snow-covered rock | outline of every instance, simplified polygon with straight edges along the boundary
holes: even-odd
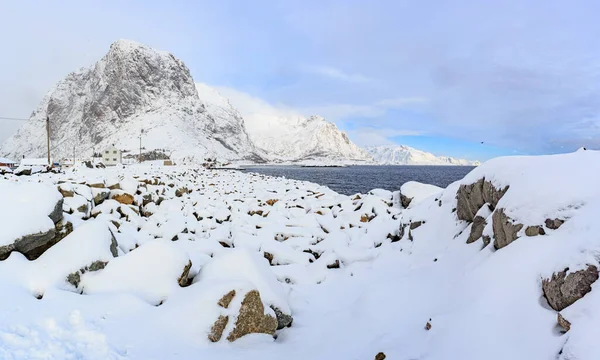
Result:
[[[172,55],[129,40],[118,40],[110,46],[109,52],[93,66],[76,71],[57,83],[46,95],[29,120],[0,147],[0,153],[20,158],[23,154],[30,157],[44,155],[46,150],[45,121],[49,117],[53,157],[64,158],[76,151],[79,156],[89,156],[113,144],[125,152],[138,151],[141,137],[145,151],[160,150],[179,160],[187,159],[201,162],[208,156],[223,159],[242,159],[255,160],[260,158],[248,136],[241,119],[217,112],[213,115],[208,111],[198,96],[195,84],[188,69],[183,62]]]
[[[457,159],[445,156],[439,156],[423,151],[415,149],[405,145],[383,145],[381,146],[375,146],[367,147],[366,150],[373,158],[375,162],[384,165],[458,165],[475,166],[481,164],[477,161],[473,161],[461,159]]]

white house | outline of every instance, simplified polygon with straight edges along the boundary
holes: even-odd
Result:
[[[104,165],[111,166],[116,165],[122,163],[122,152],[113,145],[105,149],[102,153],[102,161]]]

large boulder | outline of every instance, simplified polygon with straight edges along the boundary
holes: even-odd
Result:
[[[595,265],[589,265],[584,269],[570,273],[568,268],[558,273],[554,273],[550,279],[544,279],[542,282],[542,288],[545,296],[550,306],[556,311],[560,311],[574,303],[592,290],[591,285],[599,278],[598,269]]]
[[[496,249],[500,249],[508,245],[512,242],[518,238],[518,232],[522,229],[523,225],[521,224],[517,224],[505,214],[504,209],[497,209],[492,216],[492,221],[494,237],[494,246]]]
[[[230,311],[228,315],[221,314],[214,323],[208,335],[208,339],[212,342],[216,342],[220,341],[231,317],[233,317],[235,322],[233,329],[227,335],[227,340],[232,342],[248,334],[262,334],[274,335],[278,326],[278,322],[274,314],[269,312],[265,313],[265,306],[258,290],[252,289],[245,294],[237,312],[233,309],[234,313]],[[237,292],[233,290],[225,294],[217,304],[227,310],[236,296]]]
[[[23,253],[29,260],[35,259],[60,239],[56,240],[57,230],[57,225],[63,218],[63,205],[64,199],[55,186],[37,183],[5,183],[0,185],[0,193],[4,194],[0,205],[0,218],[11,226],[5,227],[0,233],[0,259],[6,259],[13,250]]]
[[[507,186],[502,189],[498,189],[490,182],[483,178],[474,183],[466,185],[464,184],[460,186],[456,196],[457,200],[457,219],[472,222],[478,211],[485,203],[489,204],[491,210],[494,210],[502,196],[505,194],[509,187]]]
[[[287,302],[285,292],[281,284],[277,279],[270,268],[269,263],[264,257],[255,252],[243,249],[234,249],[214,258],[214,259],[201,269],[198,275],[194,278],[193,282],[212,281],[224,282],[227,281],[242,281],[250,283],[257,289],[265,304],[274,311],[276,319],[276,328],[290,327],[293,321],[291,310]]]
[[[477,215],[476,217],[475,215],[473,222],[471,226],[471,231],[467,240],[467,244],[472,243],[479,239],[482,235],[485,227],[487,224],[486,219],[481,216]]]

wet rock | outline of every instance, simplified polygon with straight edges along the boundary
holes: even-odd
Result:
[[[473,220],[470,233],[466,243],[469,244],[474,242],[481,238],[485,227],[487,224],[486,219],[481,216],[475,216]]]
[[[545,235],[545,231],[543,227],[538,225],[536,226],[528,226],[525,230],[525,235],[530,236]]]
[[[264,306],[259,293],[257,290],[252,290],[246,294],[240,308],[239,314],[236,321],[234,329],[230,332],[227,338],[228,341],[232,342],[247,334],[260,333],[274,335],[278,325],[277,319],[273,316],[264,314]]]
[[[375,360],[384,360],[386,359],[386,355],[382,352],[380,352],[375,356]]]
[[[480,208],[486,203],[490,205],[490,210],[494,210],[499,201],[509,188],[508,186],[502,189],[495,188],[492,183],[482,178],[475,183],[467,185],[462,185],[460,186],[456,196],[457,200],[457,219],[472,222]]]
[[[559,228],[564,222],[564,220],[558,219],[546,219],[545,222],[545,224],[548,229],[555,230]]]
[[[591,285],[599,278],[598,270],[595,265],[588,265],[586,269],[581,270],[567,274],[568,268],[558,273],[554,273],[550,279],[544,279],[542,282],[542,288],[545,296],[550,306],[556,311],[560,311],[569,306],[592,290]]]
[[[517,233],[522,229],[523,225],[521,224],[516,224],[504,213],[504,209],[497,209],[492,216],[492,221],[494,237],[494,245],[496,249],[500,249],[508,245],[512,242],[518,238]]]
[[[290,315],[284,313],[278,308],[273,305],[269,306],[272,308],[275,313],[277,321],[277,330],[279,330],[287,327],[291,327],[293,322],[293,317]]]

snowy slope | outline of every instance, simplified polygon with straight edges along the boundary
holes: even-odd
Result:
[[[436,156],[433,154],[412,148],[405,145],[389,146],[381,146],[367,147],[366,150],[374,159],[378,163],[386,165],[479,165],[479,161],[472,161],[461,159],[457,159],[444,156]]]
[[[42,221],[57,199],[57,186],[72,199],[117,182],[123,191],[134,193],[132,206],[108,198],[100,205],[88,201],[95,219],[78,210],[63,213],[63,220],[73,223],[74,231],[33,261],[14,250],[0,265],[0,359],[264,359],[374,359],[380,351],[389,359],[459,360],[584,360],[600,358],[600,291],[597,272],[600,267],[600,187],[596,186],[600,170],[600,151],[580,151],[566,155],[507,157],[490,160],[450,186],[427,197],[415,196],[408,210],[393,206],[394,193],[380,189],[356,196],[343,196],[317,184],[249,173],[201,170],[180,166],[166,168],[146,165],[100,169],[76,168],[65,173],[0,177],[0,185],[14,194],[0,206],[7,227],[16,226],[25,232],[38,231],[21,219],[33,205],[42,205],[31,221]],[[224,331],[234,328],[241,298],[235,294],[230,306],[219,304],[231,289],[241,293],[250,289],[260,291],[262,302],[292,313],[294,323],[271,334],[248,334],[231,343],[226,339],[213,343],[208,338],[212,326],[221,315],[231,317]],[[106,265],[93,271],[80,271],[94,259]],[[76,271],[82,272],[79,286],[64,279]],[[41,198],[16,195],[34,187]],[[554,299],[562,297],[573,300],[556,308]],[[273,316],[268,306],[260,316]],[[118,243],[118,254],[111,250],[113,242]]]
[[[271,109],[266,111],[253,111],[244,115],[245,126],[254,144],[272,161],[300,161],[315,160],[319,162],[354,161],[368,161],[372,158],[362,149],[350,141],[346,134],[338,129],[336,125],[319,116],[304,117],[290,112],[289,114]],[[217,113],[224,117],[242,118],[239,112],[228,99],[223,96],[215,89],[205,84],[197,84],[197,89],[207,108],[212,113]],[[269,106],[258,102],[253,108],[259,110]],[[247,98],[246,101],[257,102],[261,101],[253,98]]]
[[[0,152],[15,158],[41,156],[45,154],[45,118],[49,115],[53,158],[71,157],[74,151],[77,156],[91,155],[92,151],[100,151],[111,143],[126,151],[138,151],[142,131],[142,146],[147,150],[164,149],[176,159],[195,159],[201,161],[207,156],[216,156],[222,159],[259,159],[240,118],[229,118],[208,112],[200,100],[193,80],[187,67],[173,55],[127,40],[119,40],[112,44],[108,53],[92,67],[71,73],[52,88],[32,115],[29,121],[0,147]]]

